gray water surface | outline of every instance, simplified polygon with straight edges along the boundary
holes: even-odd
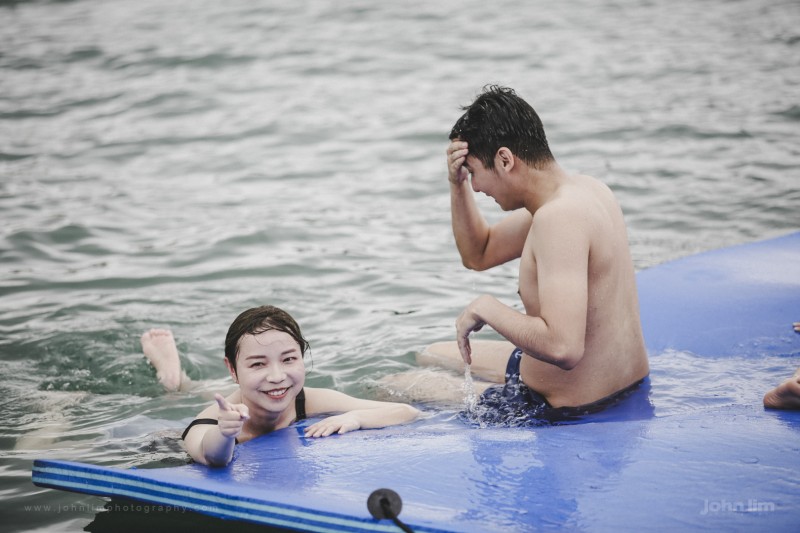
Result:
[[[77,0],[70,2],[1,2],[0,14],[0,393],[4,399],[0,429],[0,510],[6,531],[80,530],[93,519],[101,499],[36,488],[29,481],[33,458],[50,457],[121,466],[160,466],[184,461],[173,434],[208,401],[193,394],[163,394],[140,352],[139,334],[154,325],[173,329],[188,373],[197,380],[225,380],[221,346],[229,322],[243,309],[266,302],[281,306],[297,317],[313,347],[308,382],[366,396],[380,376],[412,367],[415,351],[429,343],[454,338],[454,318],[473,297],[488,292],[516,306],[516,262],[483,274],[463,270],[452,241],[444,154],[451,125],[485,83],[513,86],[541,114],[555,155],[567,169],[593,174],[612,186],[625,211],[635,265],[640,269],[696,252],[800,230],[800,6],[797,2],[725,1],[422,2],[254,2]],[[653,356],[653,395],[658,414],[696,408],[703,395],[731,402],[759,402],[757,395],[697,389],[700,378],[684,386],[672,376],[681,370],[725,376],[718,384],[754,378],[762,388],[778,382],[798,361],[743,362],[745,375],[719,362],[706,366],[688,356]],[[502,217],[493,200],[480,199],[490,221]]]

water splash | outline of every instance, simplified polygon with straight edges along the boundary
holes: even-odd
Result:
[[[471,366],[466,363],[464,373],[464,381],[463,386],[465,409],[467,413],[474,414],[477,406],[477,395],[475,391],[473,380],[471,374]]]

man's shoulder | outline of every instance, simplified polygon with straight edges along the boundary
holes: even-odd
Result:
[[[608,197],[599,189],[586,183],[570,187],[556,195],[549,201],[541,206],[535,213],[531,227],[531,237],[535,240],[551,240],[589,243],[601,238],[604,233],[603,228],[609,229],[609,213],[613,210],[608,203],[613,196]]]
[[[605,211],[610,203],[616,203],[615,196],[608,186],[594,177],[586,175],[577,175],[574,180],[559,189],[558,193],[536,211],[535,219],[553,218],[558,220],[564,217],[583,219],[589,217],[595,212]]]
[[[560,222],[564,219],[573,219],[577,216],[585,215],[590,206],[586,195],[576,190],[564,190],[539,207],[534,214],[532,222],[534,226]]]

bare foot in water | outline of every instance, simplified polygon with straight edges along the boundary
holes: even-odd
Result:
[[[766,408],[781,409],[800,409],[800,368],[798,368],[794,375],[766,394],[763,401]],[[793,323],[794,331],[800,333],[800,322]]]
[[[768,392],[764,397],[764,405],[766,408],[779,409],[800,409],[800,368],[797,373],[793,376],[782,383],[774,389]]]
[[[144,354],[156,370],[158,379],[167,391],[176,391],[180,389],[184,376],[181,366],[176,344],[172,332],[165,329],[152,329],[141,335],[141,343]]]

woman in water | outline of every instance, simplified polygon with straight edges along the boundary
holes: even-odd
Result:
[[[182,437],[188,452],[195,461],[212,466],[225,466],[231,461],[235,444],[287,427],[296,421],[325,414],[337,413],[308,426],[305,430],[306,437],[320,437],[362,429],[378,428],[411,422],[420,412],[410,405],[359,399],[331,389],[304,387],[305,369],[303,357],[308,346],[295,320],[285,311],[273,306],[263,306],[244,311],[231,324],[225,340],[225,363],[238,389],[226,397],[215,393],[216,402],[202,411],[185,430]],[[177,348],[171,331],[153,328],[141,336],[142,346],[146,356],[156,369],[159,380],[169,390],[179,390],[187,379],[181,368]]]

